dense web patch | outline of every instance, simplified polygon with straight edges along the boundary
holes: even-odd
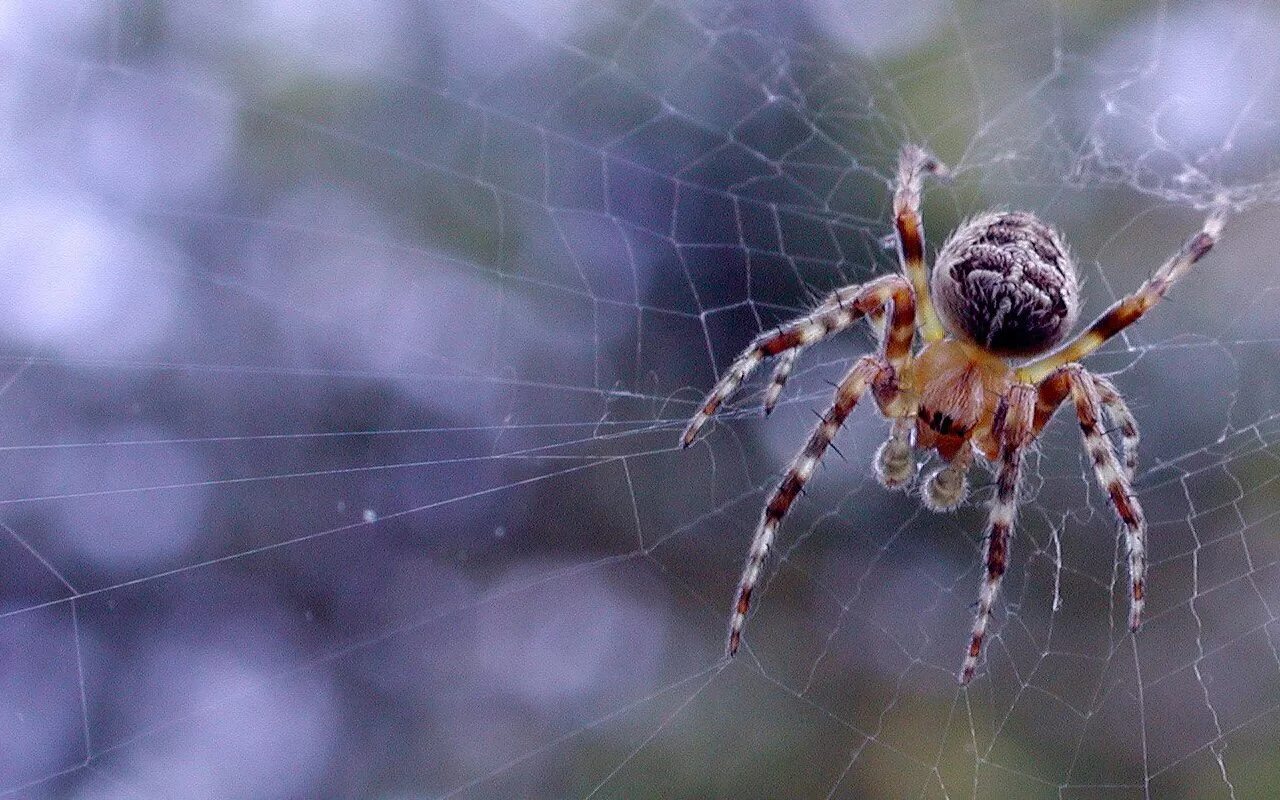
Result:
[[[1264,797],[1275,782],[1280,698],[1280,393],[1275,245],[1280,15],[1263,2],[1115,9],[1108,3],[1022,5],[667,2],[328,4],[314,12],[283,5],[115,2],[89,10],[26,4],[0,14],[5,194],[0,197],[0,797]],[[851,359],[873,346],[865,328],[808,351],[767,424],[753,383],[687,452],[676,438],[702,394],[745,341],[834,288],[896,269],[886,242],[894,161],[904,141],[927,144],[955,175],[927,189],[924,212],[931,253],[960,219],[993,206],[1028,208],[1062,228],[1083,268],[1086,319],[1141,281],[1218,205],[1231,208],[1225,238],[1156,312],[1090,360],[1128,396],[1145,433],[1137,487],[1150,519],[1149,622],[1137,638],[1127,632],[1123,546],[1072,423],[1061,416],[1034,452],[1009,573],[978,679],[962,690],[954,680],[977,588],[987,475],[958,514],[936,516],[875,484],[869,465],[885,423],[863,408],[786,524],[738,658],[722,656],[728,603],[760,504]]]

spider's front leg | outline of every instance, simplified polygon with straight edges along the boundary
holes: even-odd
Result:
[[[910,360],[915,331],[915,297],[910,285],[902,275],[890,275],[861,286],[840,290],[814,312],[757,338],[737,359],[710,393],[699,412],[693,418],[682,437],[682,445],[688,446],[707,419],[765,357],[790,353],[849,327],[854,321],[874,311],[883,310],[888,320],[878,356],[862,356],[840,382],[832,405],[768,501],[757,527],[735,596],[727,648],[730,656],[738,650],[751,596],[782,519],[812,475],[821,458],[864,392],[873,388],[880,407],[894,417],[902,416],[899,379]],[[779,368],[784,379],[795,359],[788,355]]]
[[[1034,438],[1033,427],[1036,403],[1036,387],[1030,384],[1014,384],[1000,401],[992,428],[1000,443],[1000,450],[996,492],[991,503],[985,538],[983,561],[985,565],[970,642],[958,679],[961,684],[968,684],[974,676],[994,605],[1007,564],[1009,543],[1012,536],[1016,513],[1023,455]]]
[[[892,308],[882,350],[887,361],[899,372],[909,358],[914,335],[915,296],[909,284],[901,275],[889,275],[864,284],[845,287],[834,292],[813,312],[760,335],[740,353],[706,397],[700,409],[691,419],[681,437],[681,447],[689,447],[701,429],[716,411],[766,357],[783,357],[765,394],[766,411],[771,409],[795,362],[797,351],[847,329],[867,314],[882,308]]]
[[[945,177],[950,173],[945,166],[921,147],[914,145],[905,145],[900,152],[893,203],[894,209],[894,224],[900,264],[917,296],[917,324],[925,340],[930,342],[942,339],[945,331],[931,303],[925,255],[923,222],[920,210],[923,179],[926,175]]]
[[[1209,215],[1198,232],[1188,239],[1179,251],[1165,262],[1133,293],[1122,298],[1114,304],[1088,328],[1074,339],[1050,354],[1019,367],[1017,373],[1019,380],[1033,383],[1047,379],[1054,370],[1079,361],[1139,319],[1156,305],[1176,282],[1183,275],[1212,249],[1221,235],[1225,218],[1220,210]]]

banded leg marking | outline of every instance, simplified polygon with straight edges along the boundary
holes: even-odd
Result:
[[[1140,433],[1136,419],[1117,389],[1110,381],[1100,376],[1090,374],[1097,389],[1098,394],[1110,425],[1118,430],[1120,437],[1122,462],[1126,479],[1132,484],[1135,477],[1138,463],[1138,448],[1140,441]]]
[[[794,459],[786,474],[766,505],[753,538],[738,586],[730,619],[727,652],[731,657],[738,651],[741,634],[750,605],[751,597],[782,520],[811,477],[823,455],[860,398],[889,367],[882,359],[870,355],[860,358],[839,384],[833,404],[816,427],[806,445]]]
[[[923,179],[925,175],[946,176],[948,171],[945,166],[919,146],[907,145],[900,152],[894,197],[894,221],[900,266],[917,295],[917,324],[925,341],[936,341],[944,337],[945,331],[930,301],[927,270],[924,259],[924,231],[920,208]]]
[[[901,370],[910,357],[914,334],[915,298],[910,286],[902,276],[890,274],[862,286],[845,287],[834,293],[812,313],[759,336],[736,358],[707,396],[698,412],[692,417],[681,438],[681,445],[688,448],[701,429],[716,411],[766,358],[786,355],[774,374],[774,385],[788,378],[796,356],[789,355],[846,329],[870,311],[885,307],[890,308],[890,322],[883,347],[886,361],[897,370]],[[775,388],[773,384],[766,391],[765,401],[768,409]]]
[[[968,684],[974,676],[994,605],[1008,561],[1008,551],[1016,515],[1022,460],[1026,446],[1030,443],[1035,408],[1036,388],[1027,384],[1014,384],[1001,402],[1002,407],[997,413],[997,427],[1001,443],[996,493],[991,503],[986,533],[983,559],[985,570],[979,590],[978,605],[969,643],[958,678],[961,684]]]
[[[1100,424],[1104,406],[1094,378],[1081,365],[1069,365],[1063,369],[1067,376],[1085,444],[1099,484],[1108,495],[1125,534],[1128,554],[1131,589],[1129,625],[1131,631],[1136,631],[1140,626],[1145,603],[1146,523],[1142,508],[1132,490],[1130,481],[1121,467],[1113,447]]]
[[[1116,302],[1089,327],[1075,339],[1054,352],[1017,370],[1019,380],[1036,383],[1044,379],[1056,369],[1079,361],[1139,319],[1165,296],[1171,286],[1199,260],[1210,251],[1219,238],[1224,224],[1224,216],[1216,212],[1207,218],[1198,232],[1190,238],[1176,254],[1169,259],[1133,293]]]

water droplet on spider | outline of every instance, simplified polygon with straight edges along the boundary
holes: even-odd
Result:
[[[494,537],[500,539],[505,537],[507,532],[506,528],[502,525],[497,525],[494,529],[493,533]]]
[[[365,523],[372,523],[377,522],[378,516],[375,510],[366,508],[363,512],[362,518]]]

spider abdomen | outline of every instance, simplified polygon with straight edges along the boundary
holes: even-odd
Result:
[[[1078,283],[1073,263],[1056,231],[1028,212],[995,212],[978,216],[961,225],[941,249],[932,272],[931,297],[948,328],[956,335],[999,356],[1026,356],[1044,352],[1063,340],[1074,324],[1079,312]]]

